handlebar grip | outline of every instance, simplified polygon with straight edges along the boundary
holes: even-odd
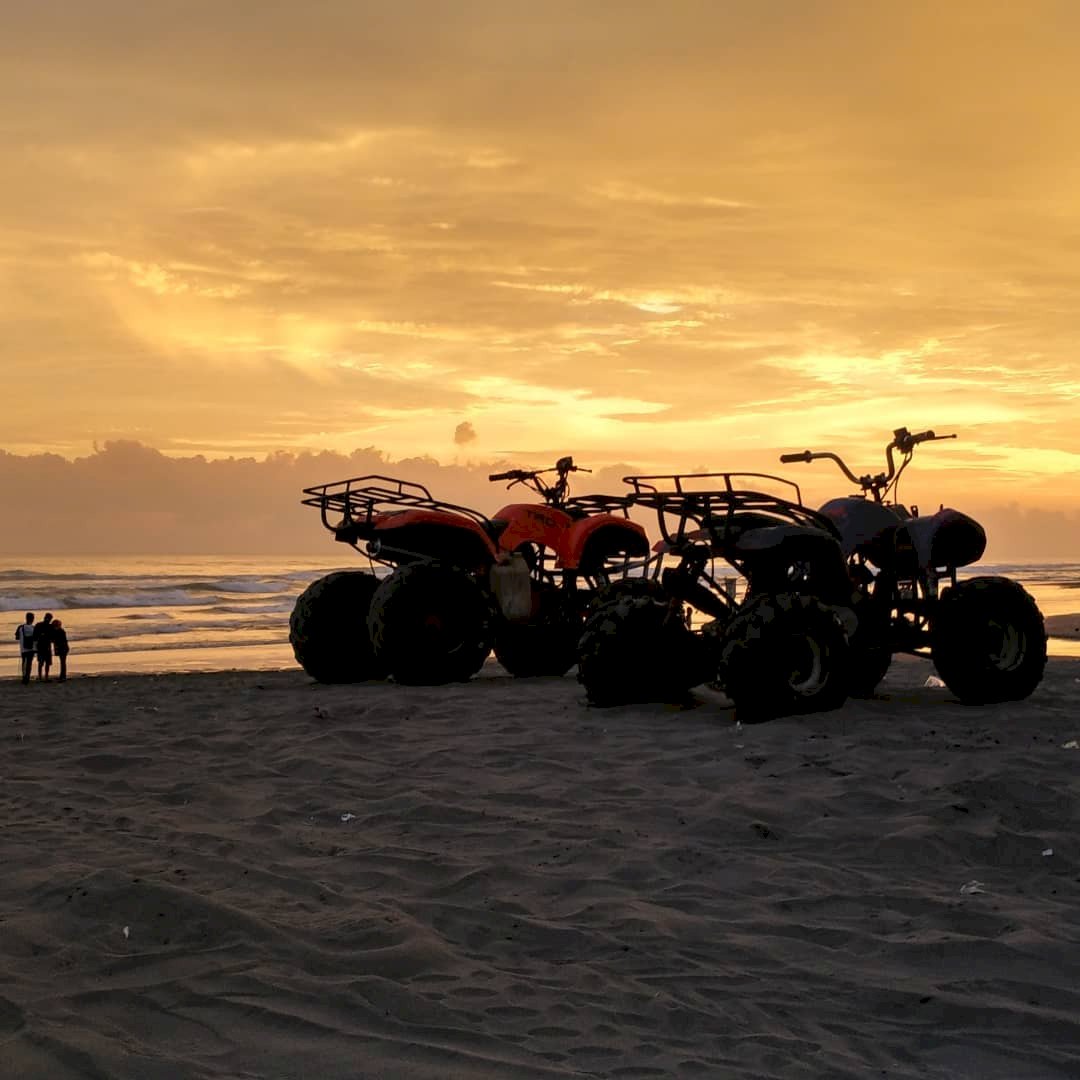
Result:
[[[917,445],[927,441],[935,441],[952,438],[956,435],[938,435],[932,430],[927,430],[922,432],[914,434],[909,434],[905,433],[903,437],[899,437],[894,441],[897,448],[904,452],[909,452]]]
[[[786,454],[782,454],[779,459],[781,463],[811,462],[812,458],[811,451],[806,450],[802,452]]]
[[[490,482],[494,482],[513,478],[513,473],[509,472],[502,473],[490,474],[488,478]]]

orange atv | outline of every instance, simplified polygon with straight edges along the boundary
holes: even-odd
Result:
[[[339,571],[317,580],[298,598],[290,620],[290,639],[298,662],[319,682],[344,682],[391,676],[400,683],[435,684],[468,679],[478,671],[491,649],[513,675],[563,674],[573,665],[584,613],[594,592],[650,558],[645,529],[627,518],[628,498],[599,495],[568,498],[568,475],[579,469],[565,456],[549,471],[512,470],[490,478],[530,484],[543,498],[543,504],[508,504],[492,519],[470,508],[434,499],[423,485],[383,476],[367,476],[305,489],[303,503],[319,508],[324,525],[342,541],[393,571],[384,577],[359,571]],[[553,470],[558,478],[548,487],[541,478]]]
[[[522,483],[535,489],[543,504],[513,503],[502,507],[491,521],[497,530],[499,559],[491,574],[504,618],[493,647],[500,662],[512,675],[564,675],[577,661],[577,645],[587,608],[597,592],[646,562],[630,563],[634,558],[649,560],[649,545],[644,528],[628,518],[629,497],[598,495],[569,497],[569,473],[584,470],[574,465],[572,457],[562,457],[551,470],[513,470],[488,476],[491,481],[509,480],[508,488]],[[548,485],[542,477],[556,472],[554,483]]]

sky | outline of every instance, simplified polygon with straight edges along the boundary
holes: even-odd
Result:
[[[365,447],[387,464],[428,459],[450,469],[549,463],[565,452],[598,469],[776,468],[780,450],[837,449],[868,470],[894,427],[957,432],[958,440],[923,448],[911,473],[909,498],[1058,515],[1060,548],[1080,529],[1080,139],[1080,6],[1061,0],[1016,3],[746,2],[334,2],[0,1],[0,150],[0,440],[10,472],[119,461],[101,450],[110,443],[195,462],[185,475],[201,484],[198,461],[283,455],[328,466]],[[794,466],[815,492],[842,493],[847,484],[821,467]],[[124,468],[140,470],[156,457],[130,452]]]

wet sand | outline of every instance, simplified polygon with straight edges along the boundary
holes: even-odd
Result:
[[[1051,649],[1053,648],[1053,638],[1069,640],[1080,640],[1080,613],[1049,615],[1045,619],[1047,633],[1053,636],[1049,644]]]
[[[878,698],[831,713],[738,729],[722,696],[703,690],[692,707],[587,708],[575,679],[510,681],[494,663],[473,683],[440,688],[316,686],[299,671],[77,678],[64,685],[0,684],[2,856],[0,860],[0,1074],[25,1080],[251,1078],[814,1077],[1065,1079],[1080,1076],[1080,660],[1053,658],[1042,688],[1027,702],[967,709],[924,683],[930,668],[920,661],[897,662]]]

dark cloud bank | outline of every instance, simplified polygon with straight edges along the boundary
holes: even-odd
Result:
[[[52,454],[24,456],[0,452],[0,503],[5,509],[7,554],[38,563],[87,554],[300,554],[325,552],[330,563],[337,552],[314,511],[299,505],[302,487],[371,473],[395,476],[425,484],[436,497],[492,512],[511,498],[502,486],[489,483],[486,475],[496,467],[544,465],[548,462],[504,461],[445,466],[427,457],[393,461],[376,448],[359,449],[351,453],[275,453],[263,459],[237,458],[170,457],[137,442],[116,441],[87,456],[71,460]],[[985,524],[992,539],[987,558],[1075,559],[1080,515],[1003,506],[964,506]],[[621,477],[635,469],[629,463],[598,470],[582,482],[581,491],[622,491]]]

